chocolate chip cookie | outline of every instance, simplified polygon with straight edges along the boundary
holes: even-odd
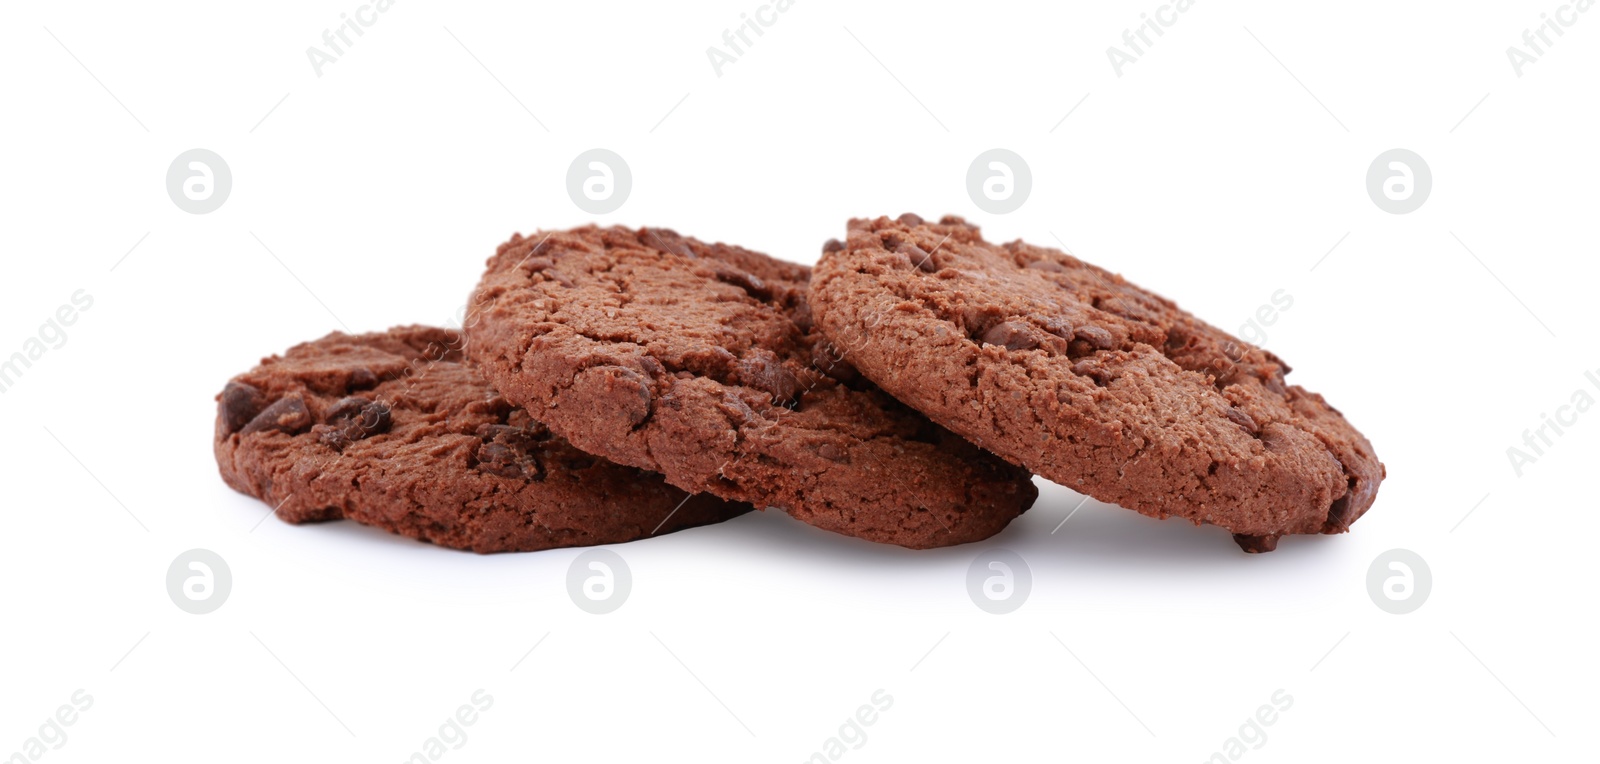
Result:
[[[946,546],[988,538],[1030,506],[1037,495],[1028,473],[975,447],[901,404],[858,375],[812,328],[805,292],[810,269],[734,246],[703,243],[665,229],[586,228],[513,238],[492,257],[465,321],[469,355],[495,387],[579,448],[614,461],[662,473],[673,486],[782,510],[814,526],[852,536],[914,548]]]
[[[219,396],[214,449],[223,479],[237,491],[260,498],[290,523],[348,519],[439,545],[484,553],[617,543],[726,520],[751,508],[705,495],[692,496],[665,483],[660,476],[606,461],[577,450],[494,391],[463,359],[459,332],[415,326],[366,335],[335,334],[294,348],[231,380]]]
[[[844,350],[845,359],[883,389],[974,443],[1082,493],[1156,517],[1177,517],[1227,528],[1247,552],[1271,551],[1282,534],[1342,533],[1371,506],[1385,471],[1367,440],[1318,394],[1284,383],[1289,367],[1276,356],[1206,324],[1165,299],[1061,251],[1022,243],[990,244],[960,218],[948,217],[933,225],[911,215],[849,222],[847,242],[829,241],[811,284],[810,298],[817,326]]]

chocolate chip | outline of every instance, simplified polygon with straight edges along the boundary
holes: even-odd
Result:
[[[928,273],[934,273],[938,271],[938,267],[931,254],[925,251],[915,244],[908,243],[900,247],[899,252],[905,255],[918,270]]]
[[[1266,389],[1279,396],[1286,396],[1288,392],[1282,374],[1277,374],[1263,381]]]
[[[1133,293],[1126,293],[1120,296],[1096,297],[1092,301],[1095,308],[1126,318],[1153,325],[1159,323],[1161,308],[1145,296]]]
[[[803,334],[809,334],[813,328],[813,313],[804,292],[793,294],[795,299],[790,310],[791,320]]]
[[[639,359],[640,366],[646,373],[652,377],[666,376],[666,368],[659,360],[652,356],[641,356]]]
[[[377,375],[369,369],[365,368],[359,368],[350,372],[347,382],[347,388],[351,390],[368,390],[377,386],[379,379]]]
[[[838,381],[848,383],[860,378],[859,372],[850,364],[844,360],[844,350],[836,346],[831,342],[818,342],[812,345],[812,358],[813,366],[826,375]]]
[[[1271,362],[1277,365],[1279,369],[1277,373],[1279,378],[1291,372],[1292,368],[1280,358],[1269,351],[1262,349],[1261,351],[1266,358]]]
[[[823,244],[822,251],[825,253],[830,253],[842,251],[846,248],[846,245],[841,241],[837,239],[829,239]]]
[[[340,452],[354,441],[347,430],[348,422],[338,425],[318,424],[312,428],[312,433],[319,443]]]
[[[390,407],[382,402],[374,402],[359,398],[352,399],[361,402],[359,407],[348,417],[356,424],[361,427],[364,433],[362,437],[366,437],[388,431],[392,423],[392,415]],[[344,401],[353,400],[348,398]]]
[[[908,212],[901,215],[897,218],[897,222],[908,227],[913,227],[923,225],[924,221],[921,217],[913,213]]]
[[[800,385],[797,377],[785,367],[781,360],[773,352],[757,348],[739,362],[739,375],[741,384],[763,390],[770,395],[774,404],[791,408],[795,403],[800,390]]]
[[[1093,361],[1085,360],[1078,362],[1071,367],[1071,371],[1076,375],[1088,377],[1099,387],[1106,387],[1113,378],[1110,372],[1102,365]]]
[[[1259,433],[1259,428],[1253,418],[1243,411],[1237,408],[1229,407],[1225,412],[1228,419],[1241,427],[1254,436]]]
[[[349,396],[338,401],[325,413],[325,421],[330,422],[351,419],[358,415],[363,407],[371,403],[370,399],[359,396]]]
[[[1035,330],[1030,324],[1017,321],[1006,321],[990,327],[982,336],[983,344],[1002,346],[1009,350],[1025,350],[1038,347],[1039,339]]]
[[[1031,314],[1029,318],[1041,325],[1045,331],[1056,337],[1066,340],[1074,339],[1075,328],[1071,321],[1055,316],[1042,316],[1038,314]]]
[[[296,434],[305,430],[312,424],[312,418],[300,394],[293,393],[268,406],[253,418],[239,431],[242,436],[270,430],[274,430],[290,434]]]
[[[680,255],[687,258],[697,259],[697,255],[678,233],[670,229],[660,228],[646,228],[643,232],[647,238],[647,244],[654,244],[664,251]]]
[[[831,443],[823,443],[817,447],[817,454],[824,459],[838,463],[848,463],[848,455],[845,450]]]
[[[1064,272],[1067,268],[1052,260],[1042,259],[1029,262],[1024,267],[1028,269],[1049,272]]]
[[[573,280],[558,270],[552,269],[543,270],[543,275],[548,279],[557,283],[561,286],[567,288],[571,288],[576,284]]]
[[[392,412],[388,405],[358,396],[349,396],[335,403],[326,413],[325,423],[314,428],[320,443],[340,451],[351,443],[388,431],[392,424]]]
[[[763,301],[769,301],[772,297],[772,291],[760,278],[739,269],[728,267],[719,269],[715,275],[718,281],[739,287],[751,296]]]
[[[527,424],[481,424],[475,433],[481,438],[521,447],[545,442],[551,439],[550,433],[539,424],[529,419]],[[526,413],[519,409],[518,412]]]
[[[1245,553],[1255,554],[1274,551],[1280,536],[1275,534],[1271,535],[1255,536],[1240,534],[1233,534],[1233,539]]]
[[[244,382],[230,381],[220,395],[218,403],[219,418],[223,421],[226,434],[232,434],[248,424],[261,410],[265,405],[265,395],[257,388]]]
[[[1293,452],[1299,447],[1297,442],[1286,434],[1294,432],[1291,428],[1273,427],[1260,431],[1257,437],[1268,451],[1279,453]]]
[[[984,306],[969,302],[961,305],[959,311],[961,325],[969,336],[977,340],[992,326],[1003,319],[1003,315],[998,308]]]
[[[1348,531],[1350,525],[1356,518],[1352,517],[1351,502],[1352,491],[1336,500],[1330,505],[1324,525],[1324,533],[1331,531],[1338,532]]]
[[[622,367],[606,367],[601,370],[608,374],[606,385],[609,400],[615,400],[619,411],[625,415],[630,427],[637,426],[648,418],[651,412],[653,401],[653,396],[649,377],[638,371]]]
[[[375,402],[363,408],[356,420],[365,433],[364,437],[387,432],[392,425],[392,413],[389,406],[381,402]]]
[[[530,257],[523,263],[523,267],[531,273],[537,273],[542,272],[554,267],[553,261],[547,258],[541,257]]]
[[[477,467],[485,472],[513,479],[543,479],[543,467],[539,459],[542,444],[549,439],[548,433],[538,433],[522,427],[492,424],[480,425],[477,432],[478,437],[483,440],[476,452]]]
[[[1096,350],[1108,350],[1114,348],[1116,344],[1111,333],[1103,328],[1095,326],[1081,326],[1075,328],[1073,338],[1085,341]]]
[[[1194,337],[1188,333],[1187,329],[1177,326],[1168,328],[1166,338],[1163,344],[1166,354],[1170,356],[1185,350],[1194,342]]]
[[[480,445],[477,451],[478,468],[486,472],[508,478],[518,479],[525,476],[523,465],[519,462],[515,453],[511,448],[499,443],[489,442]]]

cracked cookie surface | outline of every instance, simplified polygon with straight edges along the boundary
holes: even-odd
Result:
[[[451,330],[414,326],[365,335],[333,334],[266,359],[253,370],[232,379],[219,396],[214,448],[221,475],[231,488],[263,500],[287,523],[348,519],[435,544],[484,553],[617,543],[725,520],[749,510],[750,506],[674,489],[655,474],[598,459],[571,446],[500,395],[462,358],[460,334]]]
[[[734,246],[703,243],[665,229],[587,228],[515,237],[497,250],[472,301],[467,321],[468,353],[496,388],[578,447],[617,462],[660,472],[675,486],[784,510],[803,522],[838,533],[915,548],[940,547],[988,538],[1029,507],[1037,494],[1028,472],[982,451],[881,392],[838,358],[812,326],[805,292],[810,269]]]
[[[1278,358],[1195,318],[1174,303],[1061,251],[1022,243],[990,244],[960,218],[946,217],[936,224],[908,215],[849,221],[847,242],[829,241],[809,289],[815,322],[862,374],[935,421],[1021,466],[1095,498],[1157,517],[1180,517],[1227,528],[1246,552],[1270,551],[1281,534],[1342,533],[1371,506],[1385,472],[1368,441],[1319,395],[1284,383],[1289,367]]]

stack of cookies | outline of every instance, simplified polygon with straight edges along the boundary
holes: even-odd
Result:
[[[991,245],[959,217],[931,223],[909,215],[850,221],[846,241],[830,240],[814,270],[732,245],[704,243],[666,229],[584,228],[512,237],[489,261],[460,331],[415,326],[356,336],[339,333],[292,348],[229,382],[218,398],[215,451],[224,481],[296,523],[346,518],[437,544],[481,552],[520,551],[623,542],[725,520],[754,508],[775,508],[816,527],[872,541],[922,549],[979,541],[997,533],[1034,503],[1033,472],[1094,498],[1156,517],[1177,517],[1226,528],[1246,552],[1271,551],[1282,534],[1343,533],[1370,506],[1385,472],[1367,440],[1318,395],[1285,383],[1283,361],[1198,320],[1171,302],[1060,251],[1024,244]]]

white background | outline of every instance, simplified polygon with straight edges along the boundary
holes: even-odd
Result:
[[[1595,750],[1594,539],[1600,411],[1588,411],[1518,477],[1505,452],[1573,395],[1600,366],[1595,340],[1598,12],[1587,13],[1518,78],[1505,52],[1559,3],[1314,5],[1200,0],[1118,77],[1105,53],[1160,3],[875,5],[800,0],[718,77],[705,52],[760,1],[466,5],[400,0],[318,77],[304,53],[359,2],[336,3],[10,4],[0,12],[4,276],[0,283],[0,358],[17,351],[80,288],[95,302],[0,400],[5,530],[0,756],[12,756],[78,688],[95,698],[47,761],[406,761],[480,687],[495,703],[440,760],[807,761],[880,688],[895,701],[841,761],[1207,761],[1280,688],[1294,703],[1239,758],[1248,762],[1574,760]],[[575,550],[484,557],[421,545],[348,523],[289,527],[220,482],[210,453],[214,393],[261,357],[330,331],[452,321],[493,247],[512,233],[590,222],[565,193],[567,164],[594,146],[619,152],[633,168],[633,194],[605,223],[659,225],[809,263],[851,216],[964,214],[996,241],[1061,242],[1233,331],[1282,288],[1294,299],[1263,342],[1369,435],[1390,473],[1373,508],[1347,536],[1286,539],[1272,555],[1243,556],[1221,530],[1153,520],[1088,501],[1045,482],[1036,507],[989,543],[918,553],[830,535],[771,512],[617,548],[634,574],[632,598],[610,616],[580,612],[564,589]],[[1031,198],[1011,215],[984,215],[965,193],[967,164],[995,146],[1023,155],[1035,178]],[[209,616],[180,612],[164,591],[167,565],[196,546],[222,554],[235,579],[229,600]],[[218,152],[233,170],[232,196],[210,215],[181,212],[163,187],[173,157],[196,146]],[[1383,213],[1364,190],[1368,164],[1396,146],[1418,152],[1433,169],[1433,193],[1416,213]],[[1020,611],[990,616],[967,598],[967,566],[991,546],[1022,554],[1034,584]],[[1390,616],[1368,599],[1368,565],[1394,547],[1418,552],[1432,570],[1433,592],[1416,613]]]

